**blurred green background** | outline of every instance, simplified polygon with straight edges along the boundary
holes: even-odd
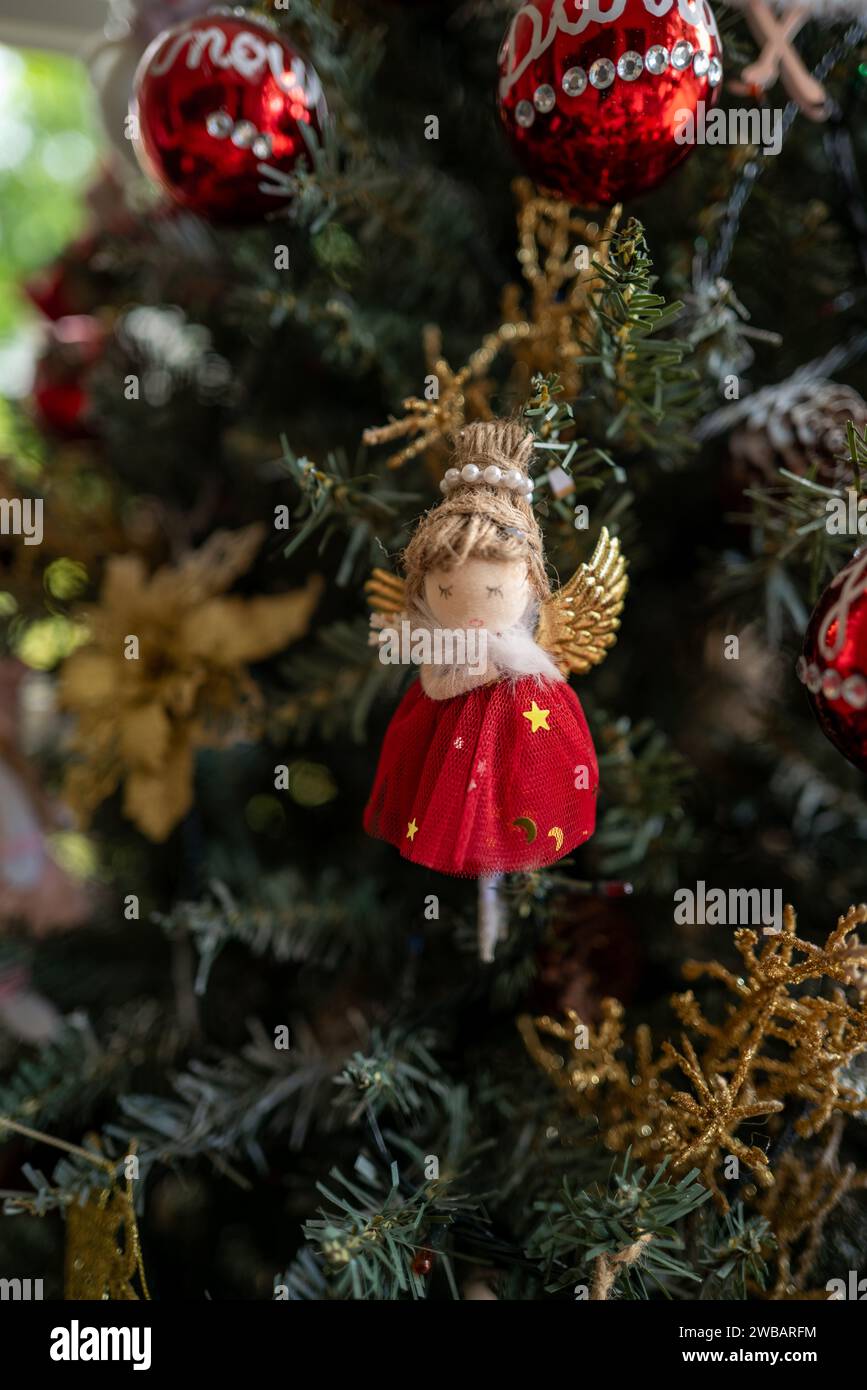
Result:
[[[99,161],[103,139],[87,70],[82,62],[61,54],[11,49],[0,44],[0,398],[21,398],[29,389],[35,345],[38,340],[38,315],[28,304],[20,286],[33,271],[49,263],[84,227],[87,215],[83,192]],[[9,420],[6,402],[0,405],[0,449],[7,447]]]

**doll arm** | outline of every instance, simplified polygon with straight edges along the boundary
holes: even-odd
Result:
[[[564,674],[583,674],[603,661],[609,649],[615,644],[628,585],[625,560],[621,552],[619,538],[612,537],[603,526],[597,545],[589,562],[582,563],[567,584],[553,594],[541,607],[535,636],[538,643],[548,651]]]

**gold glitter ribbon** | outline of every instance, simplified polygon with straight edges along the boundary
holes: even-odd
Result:
[[[117,1182],[114,1164],[97,1154],[0,1116],[0,1127],[83,1158],[106,1173],[109,1185],[90,1195],[84,1203],[73,1202],[66,1210],[66,1238],[64,1296],[66,1301],[129,1301],[150,1300],[143,1262],[133,1197],[132,1179],[128,1177],[123,1187]],[[24,1200],[21,1204],[25,1209],[35,1210]],[[137,1292],[134,1282],[137,1278],[141,1293]]]

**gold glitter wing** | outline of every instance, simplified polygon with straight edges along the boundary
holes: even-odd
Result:
[[[619,539],[613,536],[603,527],[597,545],[589,562],[582,563],[568,583],[551,596],[542,606],[536,633],[536,641],[550,653],[563,674],[583,674],[603,661],[608,651],[615,644],[628,583],[625,560],[621,552]]]
[[[405,609],[406,604],[404,580],[397,575],[376,567],[364,586],[368,603],[374,613],[381,615],[385,618],[392,620]]]

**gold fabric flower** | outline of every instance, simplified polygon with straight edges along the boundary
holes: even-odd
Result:
[[[90,640],[65,661],[60,676],[60,703],[77,716],[72,741],[73,760],[66,779],[65,796],[85,823],[98,805],[123,784],[123,812],[151,841],[163,841],[192,806],[194,754],[197,748],[225,746],[253,733],[262,697],[246,666],[270,656],[305,634],[322,588],[321,577],[311,576],[304,588],[280,595],[247,599],[223,594],[249,567],[264,538],[265,527],[257,524],[234,533],[220,532],[176,566],[165,566],[149,576],[140,557],[123,555],[108,562],[99,604],[85,612]]]

